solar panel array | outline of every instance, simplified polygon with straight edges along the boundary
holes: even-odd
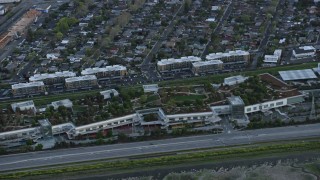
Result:
[[[303,70],[295,70],[283,71],[279,71],[279,73],[281,77],[284,81],[297,80],[313,79],[317,78],[317,77],[313,71],[312,69],[305,69]]]

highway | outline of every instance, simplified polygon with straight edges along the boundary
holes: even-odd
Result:
[[[202,148],[219,147],[249,144],[261,142],[298,139],[314,137],[320,137],[320,124],[316,124],[284,127],[264,129],[241,131],[235,131],[231,133],[217,134],[176,138],[162,140],[148,141],[140,142],[98,146],[56,150],[17,154],[0,156],[0,171],[17,170],[17,169],[28,168],[52,165],[105,159],[110,158],[128,157],[128,156],[158,153],[169,152]]]

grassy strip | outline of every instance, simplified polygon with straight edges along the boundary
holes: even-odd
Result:
[[[307,142],[293,143],[270,145],[265,146],[249,147],[237,148],[220,150],[216,151],[209,151],[194,153],[174,155],[175,156],[165,156],[145,159],[104,162],[100,163],[66,167],[40,170],[36,170],[17,172],[5,174],[0,174],[0,179],[6,179],[21,178],[30,176],[45,175],[67,173],[83,172],[88,171],[97,170],[101,169],[111,171],[119,169],[141,168],[146,167],[166,165],[174,165],[193,162],[198,161],[202,161],[215,160],[222,159],[230,157],[240,157],[249,155],[252,156],[257,156],[266,154],[281,153],[286,153],[296,151],[303,151],[320,150],[320,141],[315,141],[311,142]]]

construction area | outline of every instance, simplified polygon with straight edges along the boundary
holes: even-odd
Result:
[[[11,41],[16,37],[18,37],[22,35],[26,30],[28,26],[32,24],[41,13],[41,12],[38,11],[34,9],[31,9],[24,14],[21,19],[8,29],[8,31],[0,35],[0,49],[2,49]]]

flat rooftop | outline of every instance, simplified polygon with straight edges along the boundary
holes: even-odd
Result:
[[[88,80],[97,80],[96,76],[94,75],[87,75],[83,76],[80,76],[76,77],[66,78],[65,81],[66,83],[69,82],[83,81]]]
[[[244,103],[240,96],[230,96],[232,97],[228,97],[228,100],[231,105],[244,105]]]
[[[64,100],[55,101],[51,103],[53,106],[58,106],[56,107],[63,106],[70,106],[71,105],[72,107],[72,101],[68,99],[64,99]]]
[[[315,73],[314,73],[312,69],[305,69],[303,70],[295,70],[283,71],[279,71],[279,73],[281,77],[284,81],[297,80],[315,79],[317,78],[317,77]]]
[[[233,76],[225,78],[224,81],[227,82],[231,82],[235,81],[244,80],[248,79],[248,78],[241,75],[236,75],[238,76]]]
[[[194,67],[198,67],[210,65],[215,65],[222,64],[224,63],[220,60],[211,60],[209,61],[201,61],[192,63],[192,64]]]
[[[30,106],[34,106],[34,104],[33,100],[28,100],[30,101],[19,102],[11,104],[12,107],[21,107]]]
[[[41,81],[36,81],[38,82],[23,83],[21,83],[15,84],[11,86],[13,90],[14,89],[25,88],[29,87],[33,87],[44,86],[44,83]]]
[[[40,119],[42,120],[38,120],[39,124],[43,127],[47,127],[52,125],[51,124],[48,119]]]
[[[182,57],[178,59],[171,58],[167,59],[163,59],[157,62],[157,65],[165,65],[178,63],[189,62],[197,62],[202,60],[200,59],[202,58],[193,56],[190,56],[186,57]]]
[[[301,46],[303,47],[296,48],[294,49],[295,53],[300,54],[305,53],[309,53],[314,52],[317,50],[312,46]]]
[[[50,74],[46,73],[42,74],[36,74],[34,75],[29,78],[29,81],[39,81],[52,78],[63,77],[67,78],[68,77],[74,77],[77,75],[73,72],[68,71],[65,71],[61,72],[57,72]]]
[[[220,59],[225,57],[240,56],[244,56],[249,55],[251,54],[247,51],[239,50],[235,50],[237,51],[230,51],[226,53],[223,53],[221,52],[208,54],[206,57],[207,60],[211,60]]]
[[[82,70],[81,74],[84,75],[89,75],[101,72],[105,72],[120,71],[125,71],[128,69],[124,66],[120,65],[114,65],[112,66],[108,66],[101,68],[89,68]]]

